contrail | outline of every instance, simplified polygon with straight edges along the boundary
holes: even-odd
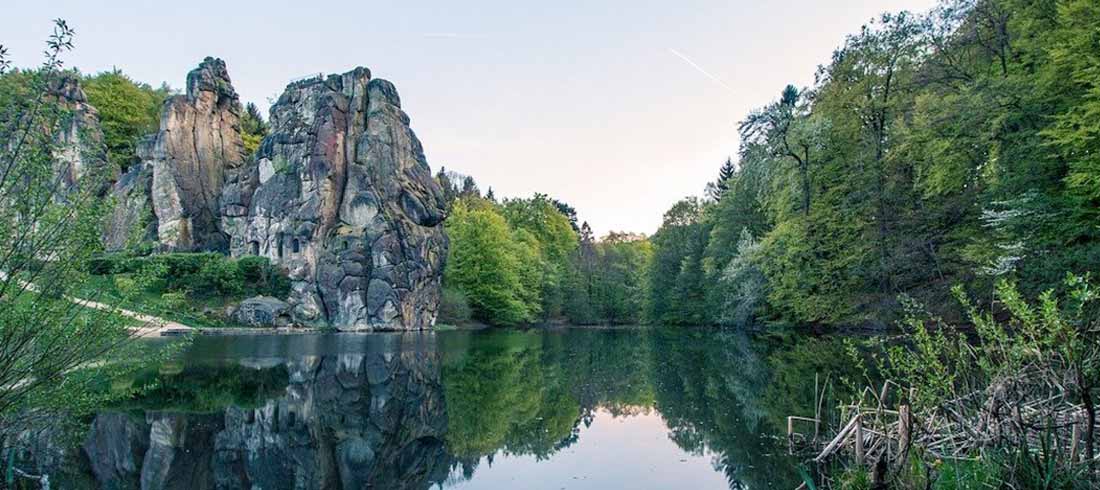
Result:
[[[670,47],[671,48],[667,48],[670,53],[681,59],[692,67],[724,88],[734,93],[734,89],[720,78],[710,73],[685,55]]]

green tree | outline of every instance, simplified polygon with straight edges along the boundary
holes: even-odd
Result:
[[[254,103],[248,102],[245,107],[245,110],[240,119],[241,135],[245,150],[248,155],[254,155],[263,139],[268,134],[270,130],[268,123],[264,118],[259,109]]]
[[[86,167],[73,187],[64,190],[56,176],[56,159],[79,152],[88,152],[89,163],[102,149],[62,147],[58,132],[68,127],[73,107],[51,91],[63,78],[61,55],[72,47],[73,30],[59,19],[47,44],[45,63],[36,70],[19,75],[28,81],[24,98],[0,97],[0,208],[0,385],[7,387],[0,391],[0,440],[5,451],[18,444],[16,435],[28,429],[58,429],[111,399],[131,393],[106,390],[112,381],[124,378],[151,361],[139,344],[132,342],[134,322],[120,315],[117,308],[91,309],[75,302],[73,296],[89,282],[89,264],[100,249],[100,233],[111,203],[101,193],[115,172],[104,162]],[[85,298],[115,305],[110,299],[92,297]],[[139,284],[143,275],[136,275],[134,283]],[[8,65],[0,55],[0,68]]]
[[[492,324],[507,325],[534,321],[538,305],[527,303],[538,293],[531,291],[530,264],[525,262],[531,259],[530,243],[519,241],[508,226],[507,220],[497,210],[493,204],[470,195],[456,201],[445,225],[451,243],[444,282],[459,287],[465,293],[476,318]]]
[[[166,86],[156,89],[148,85],[134,81],[119,70],[115,69],[84,78],[82,82],[89,104],[98,110],[110,161],[123,172],[137,160],[136,149],[140,139],[154,133],[158,130],[162,105],[172,91]]]
[[[531,235],[527,242],[534,253],[532,260],[541,264],[540,279],[537,286],[542,302],[540,308],[546,318],[561,317],[564,300],[564,288],[572,255],[578,244],[578,238],[569,221],[569,217],[562,213],[554,200],[543,194],[536,194],[530,199],[506,199],[502,205],[502,211],[512,229]]]
[[[708,318],[705,302],[705,287],[703,265],[703,254],[709,229],[703,219],[703,207],[697,198],[687,198],[678,202],[665,214],[661,228],[652,238],[654,250],[652,264],[648,271],[647,288],[647,320],[655,323],[676,324],[705,324]]]

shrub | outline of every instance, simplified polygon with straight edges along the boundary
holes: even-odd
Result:
[[[290,279],[276,266],[265,257],[253,256],[245,256],[236,261],[242,275],[246,287],[260,294],[277,297],[283,297],[290,293]]]
[[[187,305],[187,299],[185,294],[181,292],[166,292],[161,295],[161,305],[164,309],[176,311],[185,309]]]
[[[131,277],[127,275],[120,275],[113,278],[115,287],[120,293],[127,294],[133,292],[137,282]]]
[[[115,255],[104,255],[91,258],[87,261],[88,273],[95,275],[106,275],[114,273],[116,265],[119,260],[119,257]]]
[[[245,283],[241,270],[236,261],[230,260],[206,261],[197,273],[191,276],[189,288],[194,293],[203,294],[214,292],[224,295],[235,295],[243,292]]]

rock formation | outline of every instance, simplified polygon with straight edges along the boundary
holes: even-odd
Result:
[[[241,108],[238,97],[231,84],[225,64],[222,60],[209,57],[187,75],[186,94],[172,97],[165,102],[162,111],[159,132],[152,141],[141,146],[139,154],[143,165],[151,169],[151,199],[157,222],[157,232],[161,246],[168,250],[227,250],[226,235],[220,230],[219,201],[226,172],[234,171],[243,165],[245,158],[239,123]]]
[[[104,233],[104,245],[106,250],[111,251],[122,250],[131,244],[157,241],[157,218],[154,212],[151,197],[153,171],[151,167],[144,162],[132,166],[127,172],[123,173],[113,187],[112,194],[117,200],[107,221]],[[147,156],[150,152],[151,139],[139,143],[137,154]]]
[[[292,282],[291,303],[296,321],[306,324],[334,326],[342,330],[386,330],[427,328],[435,322],[443,263],[447,245],[441,224],[445,214],[441,189],[431,176],[420,142],[409,127],[409,117],[401,110],[399,97],[391,82],[372,78],[368,69],[359,68],[344,74],[291,83],[271,111],[271,134],[264,139],[254,163],[229,174],[222,197],[223,230],[229,234],[232,255],[263,255],[288,268]]]
[[[65,72],[51,86],[51,95],[57,98],[58,104],[65,112],[58,127],[59,131],[53,136],[57,145],[54,160],[55,170],[60,176],[59,182],[60,186],[57,193],[59,197],[67,194],[77,188],[79,182],[87,177],[95,180],[91,185],[102,186],[113,180],[116,175],[108,166],[98,111],[88,103],[77,74]]]
[[[441,224],[446,212],[441,188],[432,177],[419,141],[411,129],[392,83],[372,78],[366,67],[325,78],[319,77],[290,84],[271,111],[271,133],[265,137],[255,158],[245,158],[240,133],[240,104],[223,61],[209,57],[188,75],[186,95],[173,96],[164,105],[158,134],[137,147],[141,162],[119,179],[113,191],[120,201],[105,233],[108,250],[121,249],[135,232],[156,242],[163,251],[217,250],[230,252],[234,256],[261,255],[288,269],[293,291],[288,299],[293,324],[333,327],[343,330],[399,330],[428,328],[435,323],[447,243]]]

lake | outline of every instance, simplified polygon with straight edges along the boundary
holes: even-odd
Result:
[[[851,371],[843,343],[837,339],[782,335],[756,336],[714,329],[631,328],[617,329],[562,328],[545,330],[464,330],[429,333],[199,337],[176,361],[136,381],[158,384],[138,399],[100,412],[77,447],[69,449],[60,488],[206,488],[249,489],[318,488],[591,489],[624,488],[683,489],[795,488],[799,483],[798,459],[787,455],[786,416],[814,414],[814,377]]]

